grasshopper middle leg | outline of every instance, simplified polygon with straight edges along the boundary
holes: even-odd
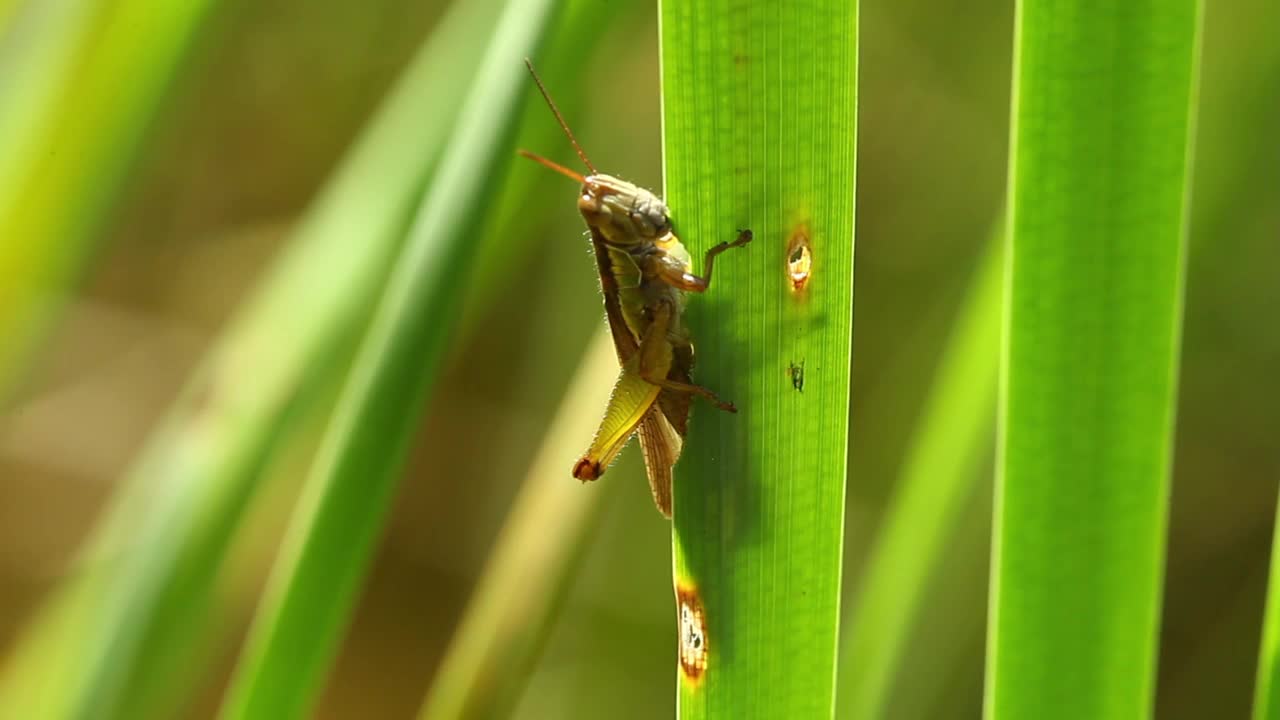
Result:
[[[722,400],[711,390],[702,386],[670,379],[667,375],[672,363],[673,348],[668,333],[673,310],[669,303],[663,302],[656,309],[651,323],[639,343],[640,367],[640,375],[645,381],[662,388],[703,397],[725,412],[737,413],[736,407],[730,402]]]

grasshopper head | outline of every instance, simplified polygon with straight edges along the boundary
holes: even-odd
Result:
[[[615,177],[596,173],[585,178],[578,206],[588,224],[597,229],[604,235],[606,242],[614,246],[625,247],[656,240],[670,234],[671,228],[668,209],[664,202],[652,192]]]

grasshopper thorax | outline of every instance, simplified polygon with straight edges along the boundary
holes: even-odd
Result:
[[[609,175],[598,173],[585,177],[578,206],[588,224],[601,232],[607,244],[619,247],[628,247],[660,239],[672,233],[668,207],[657,195],[631,183]]]

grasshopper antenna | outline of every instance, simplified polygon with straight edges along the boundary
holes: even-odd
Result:
[[[585,183],[586,181],[582,175],[548,159],[523,149],[518,149],[517,153],[522,156],[532,160],[554,171],[564,175],[580,183]]]
[[[546,102],[549,106],[561,127],[573,146],[578,155],[593,175],[598,173],[577,141],[528,58],[525,58],[525,63]],[[525,156],[541,162],[549,167],[548,162],[522,151]],[[551,169],[567,173],[564,168],[556,166]]]

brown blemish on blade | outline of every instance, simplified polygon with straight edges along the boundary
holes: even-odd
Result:
[[[683,680],[696,688],[700,685],[706,674],[710,647],[704,607],[695,588],[678,582],[676,589],[678,612],[680,673]]]
[[[789,283],[794,294],[802,294],[807,288],[810,281],[813,269],[813,254],[811,237],[807,223],[802,222],[795,227],[789,237],[786,258],[786,270]]]

